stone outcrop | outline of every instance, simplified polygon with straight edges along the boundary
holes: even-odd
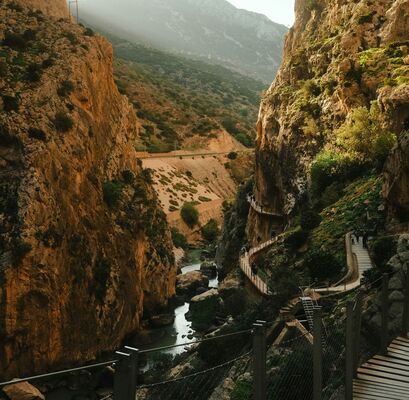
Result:
[[[300,203],[305,203],[309,195],[309,176],[311,165],[319,152],[334,141],[334,133],[356,107],[370,107],[371,101],[378,101],[383,127],[399,136],[409,125],[409,92],[409,71],[405,60],[409,53],[409,37],[407,11],[409,4],[408,0],[378,0],[371,2],[362,1],[296,0],[296,21],[286,38],[283,63],[274,82],[262,99],[257,127],[258,132],[257,139],[255,193],[257,202],[270,211],[285,217],[279,218],[260,216],[250,209],[247,230],[252,243],[268,239],[272,232],[280,230],[297,211]]]
[[[23,382],[17,384],[5,386],[3,390],[10,400],[45,400],[45,397],[38,389],[27,382]]]
[[[26,1],[17,1],[24,6],[20,9],[7,0],[0,3],[0,43],[7,31],[15,34],[0,46],[1,79],[0,86],[0,377],[7,378],[43,372],[93,359],[101,352],[117,349],[125,335],[137,329],[144,313],[152,315],[175,294],[176,270],[168,225],[152,188],[149,171],[143,170],[136,156],[133,142],[139,133],[140,125],[128,100],[118,92],[112,76],[112,47],[105,39],[65,19],[58,19],[45,15],[48,5],[65,12],[65,0],[31,3],[43,10],[41,14],[25,7]],[[50,10],[52,16],[59,16],[56,11]]]
[[[398,143],[386,165],[385,170],[385,174],[384,195],[388,203],[389,219],[389,224],[393,229],[398,231],[409,230],[409,131],[399,138]]]
[[[402,320],[406,275],[409,271],[409,235],[405,234],[400,236],[397,247],[397,254],[390,260],[388,264],[392,269],[392,274],[389,280],[388,290],[389,294],[388,298],[389,302],[388,327],[390,338],[398,336],[401,332]],[[367,309],[363,315],[363,320],[369,333],[375,332],[379,338],[382,329],[381,310],[382,300],[380,290],[374,300],[371,306]]]
[[[178,275],[176,278],[176,288],[178,295],[182,295],[190,297],[194,296],[196,292],[199,288],[207,288],[209,284],[209,280],[204,274],[199,271],[193,271],[187,273]]]

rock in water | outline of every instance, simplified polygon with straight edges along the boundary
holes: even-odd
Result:
[[[200,287],[208,287],[209,283],[209,279],[202,273],[198,271],[192,271],[182,275],[178,275],[176,279],[176,289],[178,294],[182,295],[195,296],[196,290]]]
[[[3,388],[3,390],[10,399],[11,400],[45,400],[45,396],[34,386],[27,382],[20,383],[9,385]]]

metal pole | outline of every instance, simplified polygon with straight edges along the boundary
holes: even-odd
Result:
[[[355,331],[355,336],[354,363],[354,376],[355,378],[357,374],[357,370],[359,366],[360,343],[360,336],[362,317],[363,298],[363,294],[359,289],[356,302],[355,315],[355,326],[354,333]]]
[[[354,366],[354,302],[350,300],[347,303],[346,313],[347,317],[346,322],[346,363],[345,386],[345,400],[353,400],[353,388]]]
[[[321,307],[314,308],[313,323],[313,400],[321,400],[322,390],[322,369],[323,371],[322,362],[323,355],[322,332],[322,311]]]
[[[124,346],[125,350],[130,352],[131,354],[131,366],[130,377],[131,381],[129,386],[130,390],[130,399],[137,400],[136,396],[137,378],[138,374],[139,354],[139,349],[133,348],[128,346]]]
[[[381,305],[381,336],[380,341],[381,347],[380,351],[381,355],[387,355],[388,338],[388,313],[389,309],[388,294],[388,285],[389,281],[388,274],[384,273],[382,279]]]
[[[267,400],[266,368],[266,331],[265,322],[261,322],[253,324],[253,393],[253,400]]]
[[[409,313],[409,269],[406,270],[405,276],[404,291],[405,289],[404,303],[402,319],[402,324],[401,335],[406,338],[408,335]]]
[[[114,385],[114,400],[135,400],[131,396],[131,391],[132,379],[131,375],[132,367],[131,354],[126,353],[117,351],[115,354],[119,359],[115,366]]]

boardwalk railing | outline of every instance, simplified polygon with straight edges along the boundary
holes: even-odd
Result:
[[[116,352],[114,358],[108,361],[60,371],[33,376],[21,379],[15,379],[0,383],[0,390],[22,382],[39,383],[58,377],[86,371],[102,369],[108,366],[112,366],[114,370],[114,382],[111,394],[103,399],[126,400],[193,400],[207,400],[214,389],[226,376],[232,366],[240,364],[243,369],[242,373],[249,372],[254,378],[253,392],[254,400],[265,400],[266,386],[266,323],[258,320],[251,329],[236,332],[207,337],[184,344],[141,350],[127,346]],[[229,360],[222,360],[219,364],[200,370],[189,369],[189,374],[175,375],[169,374],[166,380],[159,374],[159,381],[153,381],[142,375],[143,380],[139,382],[137,378],[141,377],[139,361],[141,356],[146,357],[163,353],[176,347],[183,346],[190,349],[199,348],[196,346],[205,345],[211,350],[211,346],[229,346],[230,343],[239,343],[239,348],[228,353]]]
[[[261,214],[275,217],[280,218],[284,217],[283,216],[282,214],[277,214],[279,213],[269,211],[269,210],[258,203],[256,201],[254,197],[255,196],[247,195],[247,200],[251,206],[257,213]]]

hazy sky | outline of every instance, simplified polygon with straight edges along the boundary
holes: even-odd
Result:
[[[239,8],[247,9],[247,10],[261,13],[265,15],[275,22],[290,26],[294,23],[294,0],[227,0],[232,4]]]

